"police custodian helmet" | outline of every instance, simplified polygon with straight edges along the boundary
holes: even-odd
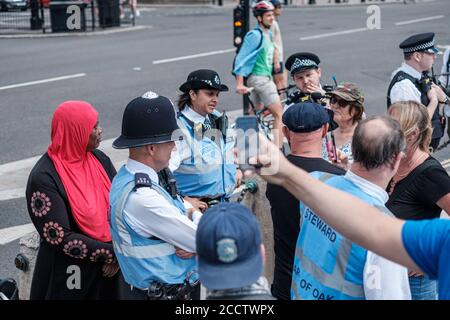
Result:
[[[146,92],[145,94],[132,100],[126,107],[123,115],[122,126],[122,134],[113,143],[113,147],[117,149],[122,149],[142,146],[150,144],[162,143],[171,141],[182,140],[182,134],[174,135],[174,131],[179,129],[177,122],[173,104],[168,98],[159,95],[153,92]]]

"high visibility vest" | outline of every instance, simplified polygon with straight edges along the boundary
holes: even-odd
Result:
[[[186,275],[194,269],[196,265],[195,258],[186,259],[182,259],[176,256],[174,246],[155,237],[149,238],[144,237],[135,232],[126,222],[123,215],[123,210],[128,200],[130,194],[135,191],[135,175],[128,170],[125,166],[122,166],[112,183],[110,194],[111,213],[110,220],[110,225],[114,248],[119,264],[126,282],[135,287],[142,289],[146,289],[153,282],[158,282],[168,284],[180,284],[184,282]],[[178,209],[180,214],[185,214],[184,206],[180,199],[175,200],[159,185],[152,182],[151,187]]]
[[[391,98],[390,100],[391,91],[394,85],[399,82],[407,79],[413,83],[413,84],[421,94],[421,102],[424,106],[428,106],[430,102],[427,94],[424,90],[424,88],[420,85],[420,81],[409,74],[403,71],[398,71],[392,79],[388,88],[387,99],[387,108],[389,108],[391,104]],[[441,138],[444,134],[444,127],[442,126],[441,119],[439,112],[439,108],[436,108],[432,116],[431,120],[433,129],[432,138]]]
[[[236,180],[236,168],[233,159],[234,138],[230,137],[224,138],[222,134],[217,130],[209,130],[204,133],[199,123],[200,128],[194,128],[195,124],[190,121],[183,115],[180,112],[178,116],[180,127],[186,129],[189,134],[187,141],[191,149],[191,157],[182,161],[180,165],[173,173],[180,193],[185,196],[215,198],[230,195],[235,186]]]
[[[297,242],[292,276],[291,299],[326,300],[348,300],[365,299],[363,281],[363,274],[366,261],[367,250],[345,238],[326,223],[307,206],[300,201],[301,227]],[[312,174],[329,185],[353,195],[385,212],[389,212],[382,202],[370,196],[344,176],[336,176],[326,173],[316,173]]]

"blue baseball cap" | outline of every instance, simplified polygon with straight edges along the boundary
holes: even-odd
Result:
[[[244,287],[256,282],[262,273],[263,265],[260,246],[262,242],[259,222],[253,213],[245,206],[235,203],[222,203],[208,209],[201,219],[197,229],[196,238],[196,247],[198,262],[198,272],[201,283],[210,290],[220,290]]]
[[[330,123],[330,116],[323,106],[319,104],[311,102],[302,102],[293,105],[288,108],[285,112],[282,117],[282,121],[285,126],[291,131],[299,133],[307,132],[311,132],[319,129],[325,124]]]

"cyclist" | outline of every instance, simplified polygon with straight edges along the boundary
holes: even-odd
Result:
[[[270,110],[274,118],[274,141],[281,149],[282,145],[281,123],[282,107],[275,83],[273,81],[272,75],[273,71],[278,72],[281,65],[272,63],[278,59],[272,40],[272,34],[270,30],[274,20],[274,7],[270,1],[258,1],[253,3],[252,7],[253,13],[259,24],[251,31],[247,33],[239,52],[236,56],[235,65],[233,72],[236,76],[236,91],[240,94],[249,94],[249,89],[244,83],[244,78],[247,78],[247,85],[254,88],[254,90],[249,97],[258,108],[264,107]]]

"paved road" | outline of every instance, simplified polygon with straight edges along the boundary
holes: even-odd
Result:
[[[100,121],[104,129],[104,139],[111,139],[119,134],[122,112],[127,102],[147,90],[154,90],[175,100],[178,94],[177,89],[191,70],[199,68],[213,68],[222,75],[222,80],[233,88],[234,83],[230,71],[233,55],[232,50],[231,7],[219,8],[157,8],[143,9],[137,25],[148,27],[141,30],[89,37],[81,36],[20,39],[0,39],[0,149],[0,191],[10,188],[13,184],[3,171],[8,163],[36,156],[44,152],[49,142],[49,130],[52,111],[61,102],[68,99],[83,99],[93,104],[100,113]],[[365,6],[289,8],[285,10],[280,23],[282,29],[286,55],[299,51],[312,51],[321,56],[324,82],[330,83],[333,74],[341,81],[352,81],[357,83],[365,90],[368,114],[380,114],[385,112],[385,94],[391,72],[401,63],[402,56],[397,44],[413,32],[436,31],[439,46],[450,45],[450,3],[446,0],[407,5],[397,4],[381,5],[381,30],[364,30],[368,16]],[[29,223],[24,197],[0,201],[0,230],[9,227]],[[0,277],[16,275],[11,261],[18,249],[18,240],[0,246]],[[238,110],[241,106],[241,98],[232,91],[222,95],[220,106],[226,110]],[[68,75],[79,75],[69,79],[10,88],[6,87]],[[217,53],[196,58],[154,64],[161,60],[212,52]],[[445,149],[435,155],[441,160],[449,158],[449,151]],[[404,23],[417,19],[425,19],[421,22]],[[436,64],[440,70],[442,56]],[[328,34],[346,32],[332,36]]]

